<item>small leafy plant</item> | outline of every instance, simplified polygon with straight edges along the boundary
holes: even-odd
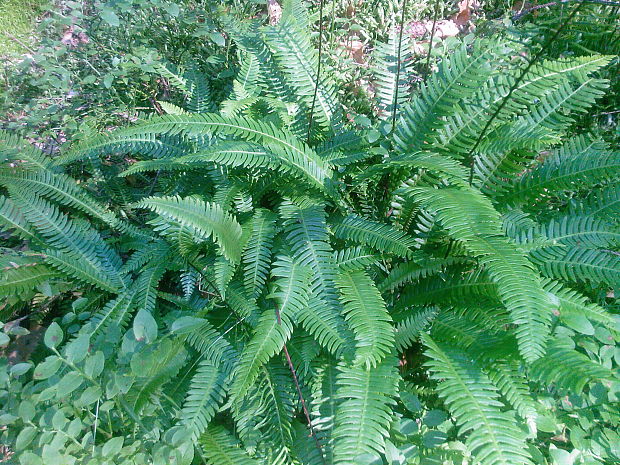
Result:
[[[457,48],[415,93],[401,64],[384,67],[376,80],[379,114],[365,130],[355,129],[343,112],[329,68],[317,75],[318,56],[307,33],[311,19],[302,3],[290,2],[276,26],[230,20],[226,29],[239,57],[236,75],[226,95],[197,70],[160,69],[186,98],[184,106],[161,102],[168,115],[143,118],[136,125],[78,141],[53,159],[8,133],[2,133],[0,222],[14,242],[2,252],[0,290],[9,308],[58,306],[65,312],[45,332],[46,351],[35,364],[4,365],[1,378],[2,436],[21,464],[332,464],[479,463],[484,465],[558,463],[607,464],[618,460],[618,319],[604,308],[608,291],[620,287],[619,229],[620,153],[595,134],[572,134],[573,117],[588,111],[609,85],[596,74],[612,60],[602,55],[542,61],[525,68],[521,46],[498,38],[481,38]],[[5,327],[4,345],[16,329]]]

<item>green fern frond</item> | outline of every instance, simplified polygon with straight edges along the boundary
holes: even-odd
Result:
[[[8,198],[0,195],[0,231],[8,231],[23,239],[30,240],[38,242],[36,235],[22,214],[12,201]]]
[[[46,245],[56,250],[46,250],[46,261],[60,270],[78,279],[93,284],[106,290],[115,291],[125,286],[124,282],[120,275],[120,258],[113,249],[108,246],[94,229],[90,229],[87,224],[72,221],[68,216],[60,212],[55,206],[36,196],[23,197],[13,190],[11,195],[16,201],[22,213],[34,229],[38,231]]]
[[[414,342],[418,340],[422,331],[424,331],[432,320],[436,317],[438,313],[436,308],[419,308],[407,312],[403,319],[396,322],[395,329],[395,346],[398,352],[402,352],[412,346]]]
[[[411,255],[413,249],[417,246],[415,239],[404,232],[396,229],[387,224],[372,221],[356,215],[350,215],[340,220],[333,223],[333,232],[336,237],[340,239],[353,241],[373,248],[381,252],[392,253],[396,255],[405,257]]]
[[[543,282],[544,289],[550,294],[552,302],[559,307],[559,317],[562,321],[563,319],[578,316],[585,317],[608,328],[614,328],[614,316],[601,307],[588,301],[584,296],[573,290],[563,287],[561,283],[548,279],[544,279]]]
[[[355,271],[353,272],[340,272],[337,278],[336,284],[340,292],[345,314],[345,319],[355,335],[356,345],[354,365],[362,365],[369,369],[379,363],[390,352],[394,342],[394,332],[390,315],[381,296],[374,283],[364,271]]]
[[[570,212],[577,215],[585,215],[600,218],[611,223],[616,224],[620,223],[620,188],[615,185],[609,185],[599,188],[592,189],[589,194],[585,199],[575,199],[570,205]]]
[[[561,340],[557,339],[550,344],[546,355],[533,363],[528,370],[528,375],[548,385],[554,385],[559,388],[576,394],[581,393],[588,383],[612,378],[613,374],[609,369],[589,358]]]
[[[488,375],[493,384],[497,387],[502,395],[514,408],[520,417],[525,420],[531,432],[536,433],[536,422],[537,415],[536,404],[532,396],[524,374],[519,368],[519,364],[511,361],[494,361],[488,368]]]
[[[57,202],[63,205],[75,208],[113,227],[120,227],[121,223],[112,212],[103,207],[71,178],[63,174],[55,174],[48,171],[23,171],[12,173],[5,171],[0,171],[0,184],[8,188],[25,192],[31,195],[38,195]]]
[[[188,430],[195,441],[207,428],[224,399],[228,387],[226,374],[209,360],[205,360],[200,363],[193,377],[184,402],[181,414],[181,422]]]
[[[466,444],[476,459],[483,465],[501,465],[532,464],[523,433],[510,415],[502,411],[504,405],[499,399],[498,390],[478,365],[467,354],[444,343],[436,342],[428,336],[422,336],[427,349],[426,354],[430,360],[425,364],[430,368],[432,378],[438,380],[438,391],[455,417],[461,435],[467,435]]]
[[[583,216],[567,215],[551,219],[548,223],[530,228],[522,232],[518,237],[519,242],[531,242],[541,237],[548,239],[556,243],[574,247],[599,248],[613,248],[620,245],[620,231],[614,230],[612,226],[603,220],[589,216]]]
[[[389,117],[396,106],[397,112],[410,96],[410,85],[407,81],[411,68],[412,56],[408,36],[404,35],[401,42],[399,31],[395,27],[389,31],[386,43],[376,43],[372,56],[375,93],[382,119]],[[399,58],[399,47],[401,53]],[[396,97],[398,94],[398,102]]]
[[[468,55],[466,46],[462,46],[454,52],[450,59],[441,63],[438,72],[432,75],[420,91],[419,95],[411,103],[404,107],[399,120],[394,137],[399,150],[406,153],[412,153],[424,149],[424,146],[445,123],[444,117],[451,115],[455,112],[455,106],[464,99],[474,94],[481,84],[487,80],[493,71],[489,64],[489,53],[485,50],[477,50],[472,56]]]
[[[54,160],[54,166],[63,166],[83,159],[92,158],[100,154],[121,152],[126,153],[137,153],[156,158],[171,158],[180,156],[191,149],[187,143],[179,143],[179,141],[157,138],[149,132],[139,133],[133,129],[126,134],[122,132],[100,135],[91,139],[87,139],[71,147],[66,153]],[[182,115],[167,115],[168,118],[190,118],[190,116]]]
[[[334,85],[328,72],[324,72],[317,76],[318,60],[318,54],[311,44],[309,35],[306,30],[300,27],[294,18],[282,20],[275,26],[266,28],[265,32],[266,42],[274,51],[275,57],[280,67],[288,78],[291,86],[295,88],[298,97],[309,110],[312,106],[313,98],[316,91],[316,99],[314,113],[314,119],[325,128],[330,128],[337,131],[342,123],[342,117]]]
[[[199,440],[204,456],[212,463],[220,465],[259,465],[259,462],[252,458],[243,450],[238,442],[230,432],[220,425],[215,425],[208,428],[202,435]]]
[[[404,285],[441,272],[448,268],[461,263],[466,262],[466,259],[457,257],[440,258],[430,257],[423,257],[418,260],[411,260],[398,264],[391,269],[389,273],[382,282],[378,285],[378,289],[382,292],[392,291]]]
[[[17,135],[0,129],[0,163],[11,161],[15,165],[19,165],[21,168],[45,170],[51,169],[52,162],[41,150]]]
[[[335,424],[333,431],[334,447],[334,465],[356,465],[361,455],[369,453],[384,453],[385,439],[389,434],[389,426],[392,419],[391,409],[395,402],[393,398],[397,393],[398,376],[395,357],[389,356],[372,369],[361,366],[340,366],[337,378],[337,386],[336,397],[340,402],[336,407]]]
[[[346,272],[368,269],[372,265],[376,264],[380,257],[378,254],[368,251],[365,247],[356,246],[337,251],[334,252],[334,259],[339,269]]]
[[[268,297],[276,300],[280,312],[289,315],[294,319],[299,311],[308,306],[310,287],[311,269],[308,267],[295,262],[289,257],[280,254],[273,266],[271,274],[275,279],[274,283],[275,289]]]
[[[207,239],[213,235],[216,242],[220,245],[225,257],[237,264],[241,257],[242,246],[241,242],[242,234],[242,229],[238,222],[230,215],[224,212],[219,205],[203,201],[199,198],[189,197],[183,198],[178,196],[158,197],[153,196],[145,199],[137,204],[137,208],[147,208],[164,217],[178,222],[194,231],[201,236]]]
[[[330,353],[335,356],[340,356],[345,348],[352,349],[352,345],[349,340],[346,323],[341,314],[335,309],[319,298],[315,297],[310,299],[309,304],[298,312],[297,317],[304,329],[314,337],[316,341]]]
[[[569,140],[560,148],[542,162],[516,180],[502,198],[502,200],[511,203],[519,204],[532,199],[549,191],[557,193],[563,190],[573,190],[593,185],[620,176],[620,152],[614,152],[603,142],[582,136],[578,136]]]
[[[517,332],[521,354],[531,362],[542,355],[551,320],[551,308],[538,276],[532,269],[531,265],[514,244],[502,237],[500,216],[484,196],[473,190],[451,188],[435,189],[418,187],[410,190],[416,200],[425,207],[435,212],[436,218],[448,231],[453,238],[461,242],[466,249],[475,255],[498,286],[498,292],[504,304],[511,314],[513,322],[518,325]]]
[[[231,397],[237,403],[241,402],[258,377],[262,366],[272,357],[281,351],[285,343],[290,337],[293,329],[290,315],[281,312],[279,322],[274,309],[268,308],[262,313],[252,338],[243,349],[235,370],[235,374],[231,388]]]
[[[620,286],[620,257],[613,252],[579,247],[552,247],[535,248],[530,254],[531,259],[547,277],[578,283],[586,281],[595,287],[602,284],[614,287]]]
[[[122,328],[126,327],[135,308],[134,303],[134,299],[136,294],[136,290],[133,286],[122,292],[116,297],[107,302],[104,306],[91,317],[89,321],[89,334],[96,335],[104,333],[112,326]]]
[[[5,254],[3,251],[0,255],[0,296],[4,297],[26,295],[38,286],[61,275],[41,262],[41,258],[37,256],[19,255],[13,253]]]

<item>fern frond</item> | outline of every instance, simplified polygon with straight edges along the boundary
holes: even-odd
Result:
[[[289,79],[290,85],[295,88],[298,98],[304,103],[307,108],[311,108],[314,94],[316,90],[315,112],[314,119],[324,127],[338,130],[342,123],[342,117],[334,85],[328,72],[324,72],[317,76],[318,60],[318,53],[311,44],[309,34],[299,26],[294,18],[281,20],[276,26],[270,27],[265,30],[266,41],[273,50],[277,61],[283,71]]]
[[[280,312],[288,315],[294,319],[301,310],[308,306],[310,287],[311,269],[308,267],[295,262],[289,257],[280,254],[273,266],[272,271],[272,275],[275,279],[274,284],[276,289],[267,297],[277,300],[278,308]]]
[[[32,290],[41,284],[60,276],[59,273],[42,263],[42,260],[38,256],[19,255],[12,253],[6,254],[2,253],[0,256],[0,296],[4,297],[26,295]]]
[[[560,315],[560,319],[577,315],[583,316],[608,328],[614,328],[614,316],[601,307],[588,301],[585,297],[573,290],[563,287],[561,283],[546,278],[543,282],[544,289],[550,294],[552,302],[559,307]]]
[[[390,352],[394,342],[394,332],[390,315],[381,296],[374,283],[364,271],[355,271],[353,272],[340,272],[337,278],[336,284],[340,292],[345,314],[345,319],[355,335],[356,345],[354,365],[362,365],[369,369],[377,364]]]
[[[596,217],[617,225],[620,221],[620,187],[612,184],[599,188],[592,189],[588,196],[584,199],[576,200],[571,203],[569,211],[574,214]]]
[[[259,465],[259,462],[249,456],[240,446],[238,442],[230,432],[220,425],[215,425],[208,428],[202,435],[199,440],[204,456],[212,463],[220,465]]]
[[[0,129],[0,163],[11,161],[23,168],[30,169],[46,170],[51,169],[52,162],[41,150],[17,135]]]
[[[589,216],[583,216],[567,215],[551,219],[548,223],[530,228],[522,232],[519,237],[519,242],[531,242],[540,237],[548,239],[557,243],[575,247],[598,248],[613,248],[620,245],[620,231],[616,231],[612,226],[603,220]]]
[[[542,288],[538,275],[533,271],[530,263],[517,249],[515,244],[502,237],[500,217],[487,199],[473,190],[450,188],[436,189],[419,187],[409,190],[424,207],[434,211],[437,219],[448,231],[453,238],[459,241],[484,264],[490,276],[498,284],[498,292],[506,308],[510,311],[513,322],[518,325],[517,334],[522,355],[529,361],[534,360],[542,355],[551,320],[550,302]]]
[[[205,431],[220,406],[223,402],[227,389],[227,375],[209,360],[204,360],[199,365],[196,372],[193,377],[183,405],[181,416],[181,422],[187,429],[195,441]]]
[[[520,371],[518,363],[510,361],[494,361],[488,369],[488,375],[493,384],[497,387],[504,398],[513,406],[520,417],[525,420],[531,432],[536,432],[536,421],[537,415],[536,404],[532,396],[524,374]]]
[[[75,208],[113,227],[119,227],[121,222],[114,214],[102,206],[94,199],[69,176],[62,174],[55,174],[48,171],[23,171],[12,173],[5,171],[0,171],[0,184],[8,188],[47,198],[63,205]]]
[[[430,368],[432,378],[438,380],[438,391],[455,417],[461,435],[467,435],[466,444],[476,459],[483,465],[501,465],[532,464],[523,433],[510,415],[502,411],[504,404],[500,402],[498,390],[475,362],[466,353],[442,343],[436,342],[428,336],[422,336],[427,349],[426,354],[430,360],[425,364]]]
[[[539,268],[545,276],[577,283],[588,281],[594,286],[603,284],[613,287],[620,286],[620,257],[613,252],[579,247],[552,247],[535,248],[530,254],[531,259]]]
[[[204,201],[198,198],[190,197],[183,198],[178,196],[160,197],[153,196],[142,200],[137,204],[137,208],[147,208],[164,217],[178,222],[194,231],[199,235],[207,239],[212,236],[220,246],[226,258],[236,263],[240,261],[242,248],[241,242],[242,234],[242,229],[238,222],[230,215],[225,213],[219,205]]]
[[[94,335],[105,333],[111,327],[115,326],[121,328],[126,328],[132,313],[135,309],[134,302],[136,291],[135,287],[131,287],[122,292],[115,298],[107,302],[104,306],[91,317],[89,321],[89,334]]]
[[[140,133],[133,128],[126,134],[120,131],[102,135],[87,139],[71,147],[66,153],[54,160],[54,166],[61,166],[81,160],[94,157],[106,153],[137,153],[156,158],[170,158],[181,156],[186,152],[190,151],[190,146],[186,143],[181,143],[177,140],[161,138],[156,138],[154,134],[147,131]],[[181,115],[167,115],[166,118],[191,118],[191,116]],[[135,128],[141,127],[138,124]]]
[[[419,95],[409,104],[403,108],[394,137],[398,147],[402,152],[409,153],[423,150],[424,146],[445,123],[444,117],[451,115],[455,112],[455,106],[464,99],[474,94],[481,84],[487,80],[493,71],[489,64],[489,53],[485,50],[477,50],[472,56],[468,56],[466,47],[462,46],[454,52],[450,60],[442,62],[437,73],[433,74],[422,88]]]
[[[392,416],[391,409],[395,402],[393,398],[397,393],[398,376],[395,357],[387,356],[376,367],[371,369],[363,366],[340,366],[337,378],[337,388],[336,397],[340,402],[336,409],[335,424],[333,431],[334,445],[334,465],[356,465],[361,455],[369,453],[384,453],[385,439],[389,434],[389,427]]]
[[[314,337],[316,341],[330,353],[335,356],[340,356],[344,348],[352,348],[348,336],[346,322],[339,312],[321,299],[315,297],[310,299],[309,304],[298,312],[297,317],[304,329]]]
[[[372,69],[374,80],[375,93],[382,119],[384,119],[391,115],[396,105],[397,112],[410,96],[410,84],[406,80],[411,69],[412,56],[408,36],[404,35],[401,43],[399,31],[394,28],[389,31],[386,43],[377,43],[372,55],[373,65]],[[399,46],[401,51],[399,62]],[[398,101],[395,100],[398,94]]]
[[[346,272],[360,270],[364,270],[377,263],[380,256],[377,254],[369,251],[363,247],[356,246],[337,251],[334,252],[334,259],[339,269]]]
[[[9,198],[0,195],[0,231],[8,231],[23,239],[30,240],[37,242],[38,240],[35,233],[30,226],[27,221],[17,207]]]
[[[395,346],[398,352],[402,352],[413,345],[413,342],[419,339],[421,332],[424,331],[431,321],[436,317],[438,313],[436,308],[419,308],[408,312],[402,320],[397,321],[395,329]]]
[[[568,140],[568,141],[540,164],[516,180],[502,198],[505,202],[519,204],[532,199],[549,191],[555,193],[565,190],[573,190],[593,185],[620,176],[620,152],[614,152],[603,142],[582,136],[578,136]]]
[[[369,220],[356,215],[350,215],[340,220],[333,223],[333,234],[340,239],[353,241],[373,248],[381,252],[392,253],[396,255],[405,257],[411,255],[413,249],[416,245],[416,240],[403,231],[395,229],[389,225]]]
[[[528,369],[528,375],[548,385],[554,385],[560,389],[579,394],[588,383],[612,378],[613,374],[609,369],[594,361],[559,339],[557,339],[549,344],[549,348],[545,356],[534,362]]]
[[[272,357],[281,351],[285,343],[290,337],[293,329],[290,315],[281,312],[280,322],[276,316],[274,309],[268,308],[262,313],[252,338],[243,349],[235,370],[235,374],[231,388],[231,397],[237,403],[241,402],[258,377],[261,367]]]

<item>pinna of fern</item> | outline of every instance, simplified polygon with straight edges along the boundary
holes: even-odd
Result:
[[[167,70],[162,72],[197,104],[77,143],[53,161],[28,148],[21,167],[14,137],[1,152],[10,162],[0,166],[0,223],[26,250],[20,254],[3,250],[2,296],[29,301],[46,282],[53,292],[80,294],[83,322],[72,328],[70,318],[50,328],[46,343],[53,353],[35,368],[23,402],[74,404],[53,414],[26,413],[15,392],[1,405],[30,436],[3,431],[24,458],[52,453],[40,435],[52,436],[71,422],[77,439],[54,449],[60,457],[107,456],[121,463],[151,454],[172,463],[359,464],[401,455],[414,464],[443,455],[487,465],[532,464],[549,452],[537,449],[545,408],[541,393],[587,397],[597,383],[617,382],[617,361],[604,361],[593,348],[603,333],[614,342],[620,337],[612,315],[588,298],[618,285],[618,203],[612,194],[591,199],[586,191],[616,192],[620,175],[620,154],[593,134],[569,136],[569,115],[587,110],[604,91],[606,83],[595,75],[610,58],[562,59],[532,67],[519,81],[513,102],[497,111],[507,87],[516,83],[523,67],[510,45],[486,38],[445,58],[415,95],[398,100],[396,130],[375,141],[345,124],[329,72],[316,76],[317,53],[297,19],[288,16],[277,26],[240,25],[230,34],[242,54],[235,85],[229,97],[219,102],[207,94],[208,82]],[[129,151],[140,159],[120,173],[121,182],[146,182],[133,203],[121,204],[104,197],[97,183],[85,187],[70,176],[75,161]],[[312,89],[318,88],[316,125],[309,138],[301,129],[308,121]],[[390,67],[377,77],[380,84],[400,86]],[[433,450],[427,439],[439,431],[449,440]],[[106,423],[91,414],[94,405],[105,405]],[[286,115],[273,102],[285,89]],[[488,124],[487,139],[479,145],[473,136]],[[439,408],[448,412],[438,424],[429,419]],[[134,430],[144,437],[124,448]],[[257,75],[278,85],[263,87]],[[390,94],[379,92],[383,108]],[[425,430],[410,428],[419,419]],[[33,419],[43,426],[31,431]]]

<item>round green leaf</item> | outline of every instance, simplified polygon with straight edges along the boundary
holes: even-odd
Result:
[[[53,322],[48,328],[45,333],[44,337],[44,341],[45,345],[49,348],[54,348],[58,346],[62,342],[63,336],[63,332],[59,325],[55,322]]]

